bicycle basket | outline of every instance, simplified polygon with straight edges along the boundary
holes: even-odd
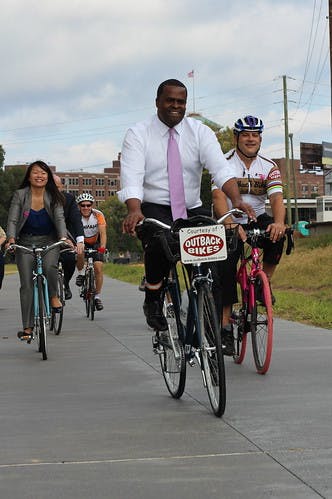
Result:
[[[162,231],[155,236],[160,240],[163,250],[164,254],[169,262],[174,263],[180,260],[180,247],[178,234],[174,234],[170,232],[166,231]]]
[[[238,244],[238,230],[239,226],[238,225],[234,226],[234,224],[225,224],[226,241],[227,247],[227,252],[230,253],[235,252],[237,248]]]
[[[149,247],[156,247],[160,249],[160,244],[164,254],[168,261],[172,263],[176,262],[180,260],[180,255],[179,240],[178,235],[174,235],[168,230],[162,229],[156,226],[153,222],[149,222],[145,221],[143,225],[138,225],[136,228],[136,232],[139,239],[143,240],[149,240]]]

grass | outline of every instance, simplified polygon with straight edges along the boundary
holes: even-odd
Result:
[[[6,264],[5,267],[5,275],[13,274],[13,273],[17,272],[17,269],[16,264]]]
[[[325,328],[332,330],[332,235],[295,239],[295,250],[288,256],[284,254],[272,280],[272,286],[276,301],[274,308],[275,316],[286,319]],[[106,276],[133,284],[138,286],[144,273],[144,268],[142,264],[134,264],[126,265],[109,263],[104,265]],[[5,267],[5,274],[16,272],[16,266],[8,263]]]
[[[332,329],[332,245],[332,234],[322,236],[295,240],[295,251],[288,256],[284,255],[272,279],[272,286],[277,299],[275,307],[275,315],[285,318],[326,328]]]
[[[288,256],[284,254],[272,280],[272,286],[276,301],[274,308],[274,315],[278,317],[332,330],[332,235],[295,239],[295,250]],[[143,264],[118,265],[110,263],[105,265],[105,273],[109,276],[138,286],[144,271]]]

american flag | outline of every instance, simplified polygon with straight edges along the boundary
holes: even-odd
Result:
[[[188,73],[188,77],[190,78],[194,78],[194,70],[192,70]]]

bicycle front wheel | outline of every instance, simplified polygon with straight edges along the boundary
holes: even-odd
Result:
[[[225,410],[226,400],[226,388],[224,360],[222,352],[220,331],[212,293],[207,283],[203,283],[198,292],[198,318],[200,327],[201,339],[201,352],[200,352],[205,382],[211,406],[214,413],[218,417],[222,416]]]
[[[259,374],[265,374],[269,368],[272,354],[273,336],[273,312],[270,286],[265,271],[259,270],[254,283],[250,290],[251,318],[251,331],[253,354],[256,369]]]
[[[232,316],[231,320],[233,325],[234,347],[235,352],[233,356],[234,362],[237,364],[241,364],[244,359],[246,351],[247,339],[247,331],[246,310],[247,306],[245,302],[243,294],[243,289],[242,292],[242,299],[241,303],[237,303],[233,305]]]
[[[63,274],[59,271],[58,276],[57,291],[59,299],[62,305],[62,308],[60,312],[56,313],[53,310],[51,314],[50,328],[51,332],[53,330],[55,335],[59,335],[62,329],[63,317],[63,307],[65,303],[64,296],[64,289]]]
[[[172,397],[177,399],[181,397],[184,391],[186,378],[186,363],[183,344],[180,338],[182,337],[178,329],[181,325],[179,314],[176,313],[169,291],[166,291],[164,299],[163,309],[168,325],[168,331],[159,332],[159,355],[161,367],[166,386]]]
[[[43,278],[40,274],[37,277],[38,301],[38,315],[36,319],[37,324],[36,325],[38,341],[38,348],[42,355],[42,360],[47,360],[48,354],[47,349],[46,322],[47,322],[45,301],[44,298],[44,289]]]
[[[95,308],[95,282],[94,273],[93,269],[89,269],[87,283],[86,303],[87,315],[90,319],[92,321],[94,320]]]

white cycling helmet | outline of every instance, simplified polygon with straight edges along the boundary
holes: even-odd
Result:
[[[92,203],[94,203],[95,199],[94,199],[93,195],[87,192],[83,192],[85,193],[80,194],[76,199],[77,204],[79,204],[84,201],[88,201]]]
[[[243,118],[238,119],[235,123],[233,129],[235,133],[240,133],[244,131],[255,131],[261,133],[263,132],[264,126],[262,120],[256,117],[248,115]]]

